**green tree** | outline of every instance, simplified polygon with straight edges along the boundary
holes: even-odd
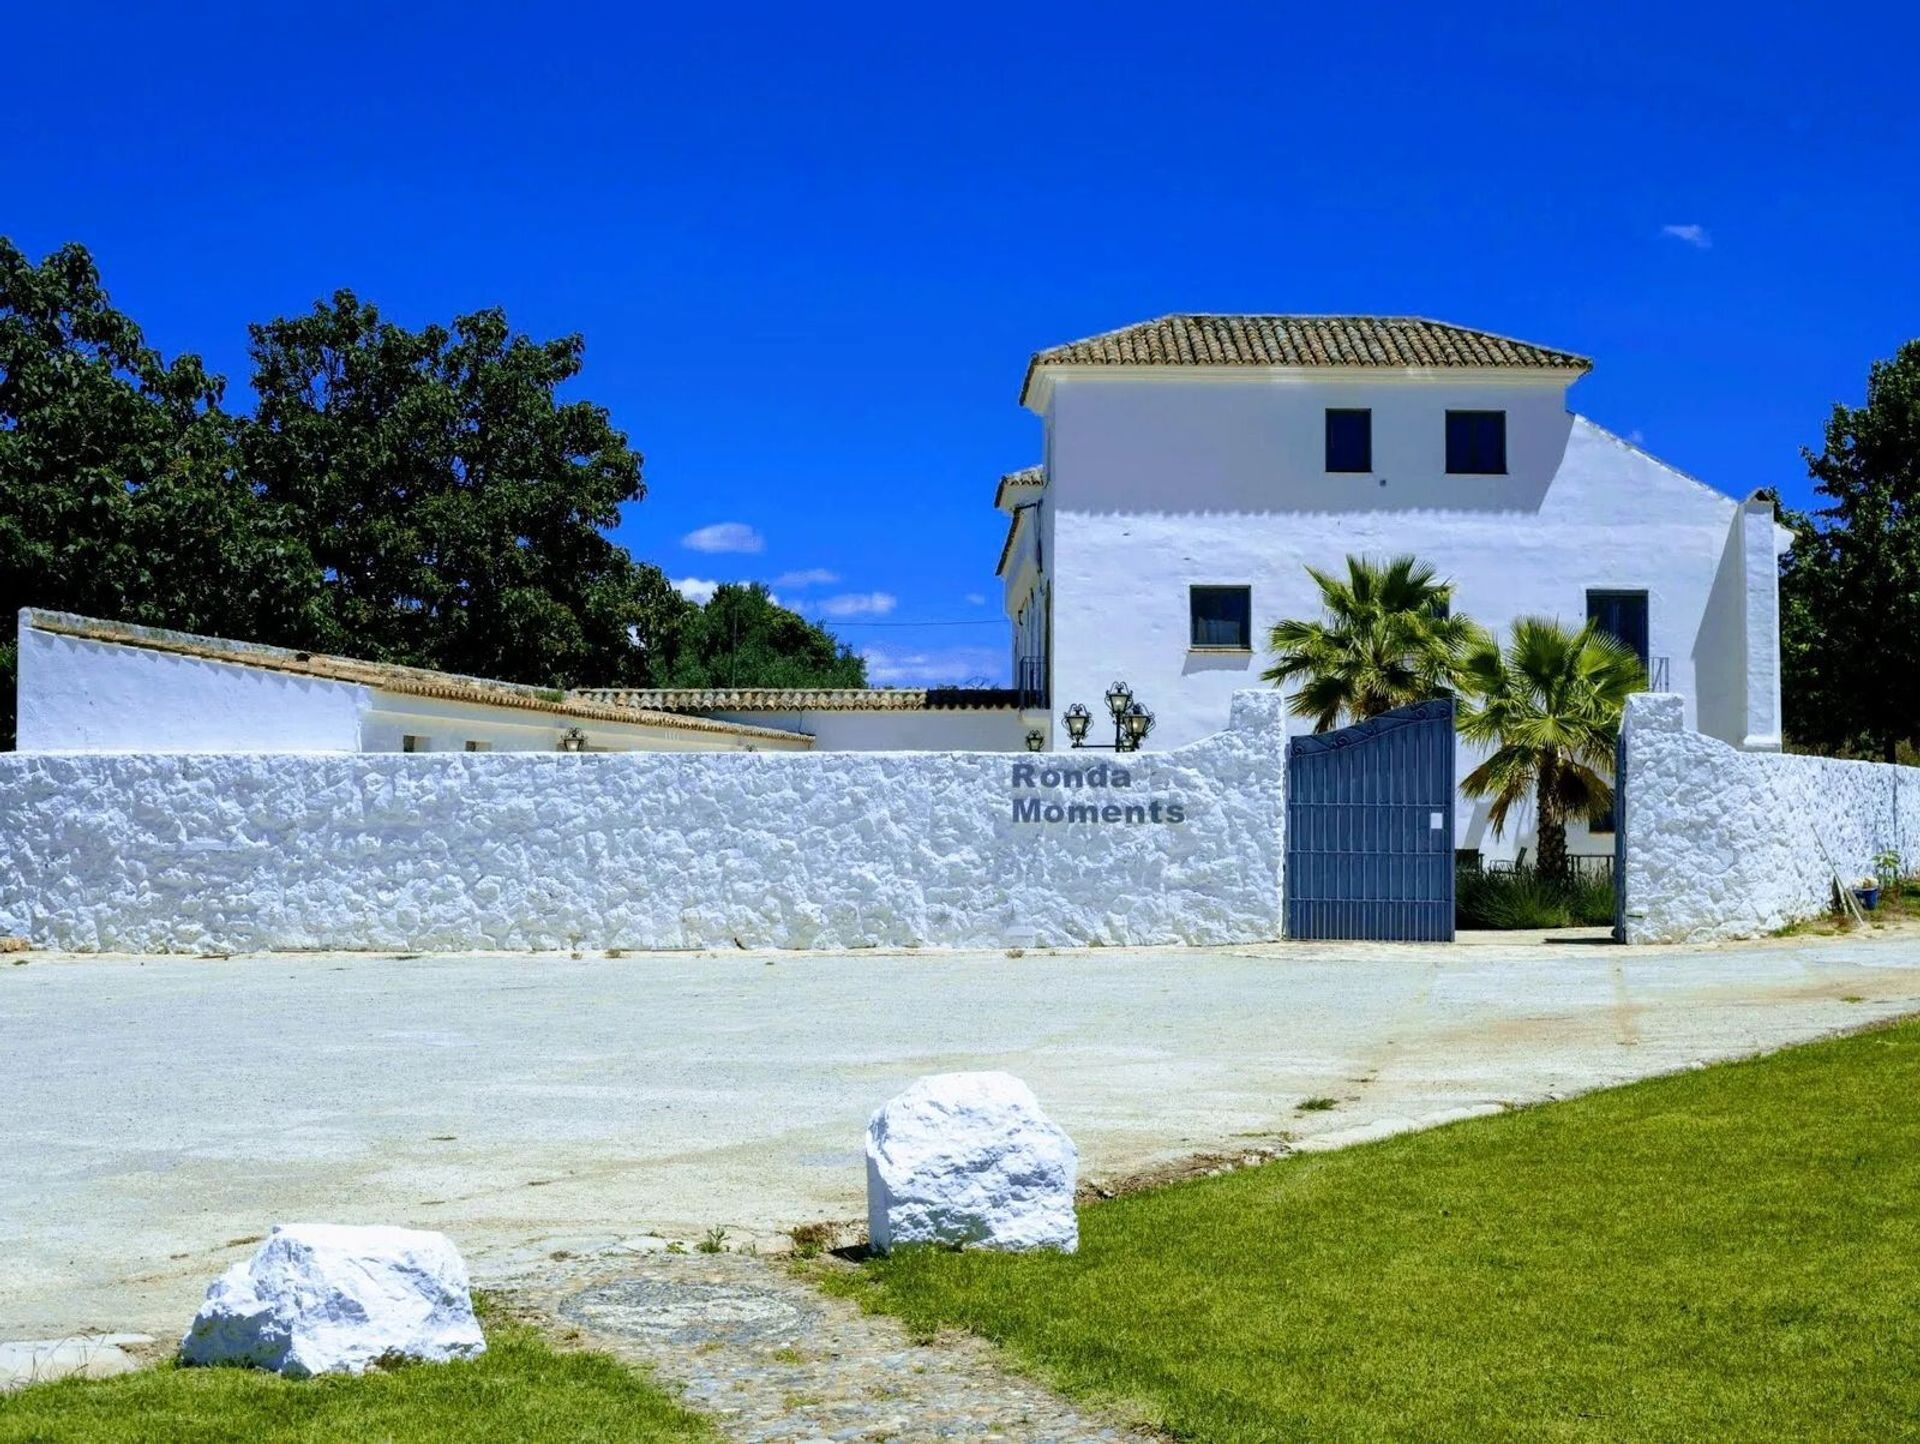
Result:
[[[1835,405],[1827,421],[1822,452],[1802,451],[1817,493],[1828,501],[1810,516],[1787,515],[1797,537],[1781,568],[1784,697],[1788,735],[1797,743],[1826,751],[1864,751],[1895,761],[1901,745],[1920,746],[1920,339],[1870,367],[1865,406]]]
[[[865,661],[829,633],[773,602],[764,585],[722,584],[702,608],[689,605],[676,630],[662,685],[678,687],[865,687]]]
[[[1566,875],[1566,822],[1573,817],[1595,818],[1611,807],[1614,751],[1626,698],[1646,685],[1645,670],[1632,649],[1590,623],[1573,631],[1553,619],[1531,616],[1515,620],[1505,647],[1489,636],[1468,650],[1460,675],[1466,698],[1457,718],[1461,736],[1494,751],[1460,783],[1467,795],[1491,799],[1490,820],[1500,836],[1514,809],[1532,801],[1536,815],[1538,871],[1555,879]]]
[[[557,395],[581,370],[580,337],[539,342],[513,332],[497,309],[412,332],[343,291],[306,314],[251,327],[255,414],[238,418],[221,409],[224,384],[191,355],[165,361],[110,299],[85,248],[66,245],[36,264],[0,237],[0,608],[34,606],[545,685],[649,686],[724,652],[728,677],[741,685],[858,685],[863,666],[822,631],[765,599],[723,626],[677,595],[657,567],[638,562],[605,534],[644,493],[640,457],[601,407]],[[13,744],[14,660],[11,626],[0,643],[0,744]]]
[[[619,507],[643,498],[642,459],[599,405],[559,399],[558,388],[579,373],[583,347],[578,335],[540,343],[511,331],[502,312],[489,310],[413,331],[381,318],[376,308],[344,290],[306,314],[251,327],[257,413],[237,427],[241,469],[265,498],[282,506],[317,565],[333,626],[357,655],[544,685],[637,684],[650,680],[649,650],[663,645],[682,608],[659,569],[637,563],[604,533],[619,521]]]
[[[273,641],[308,644],[323,630],[322,604],[312,560],[289,538],[276,509],[255,496],[232,466],[232,420],[220,407],[223,383],[190,354],[166,361],[146,343],[137,324],[113,307],[90,255],[79,245],[63,246],[37,264],[0,237],[0,613],[7,627],[0,649],[0,745],[12,746],[15,701],[12,617],[27,605]]]
[[[1408,555],[1381,564],[1349,555],[1345,579],[1308,567],[1320,592],[1324,614],[1320,620],[1283,620],[1270,628],[1269,643],[1275,662],[1261,675],[1275,685],[1301,681],[1288,703],[1290,711],[1315,718],[1315,731],[1329,731],[1345,720],[1356,721],[1455,690],[1461,656],[1483,633],[1469,618],[1450,616],[1452,583],[1437,580],[1433,568]]]

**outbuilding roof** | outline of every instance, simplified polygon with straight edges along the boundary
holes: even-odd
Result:
[[[37,609],[26,609],[27,624],[35,630],[82,639],[370,687],[387,692],[450,701],[515,708],[568,718],[651,726],[671,730],[725,734],[791,743],[798,738],[811,745],[811,738],[790,730],[719,721],[672,711],[608,704],[583,691],[568,692],[426,669],[295,650]]]
[[[1002,709],[1018,706],[1021,698],[1013,689],[989,688],[934,687],[928,688],[790,688],[585,689],[573,695],[619,706],[693,712],[896,711]]]
[[[1420,317],[1181,313],[1168,315],[1036,352],[1030,361],[1020,398],[1024,404],[1038,369],[1048,366],[1177,366],[1358,367],[1394,369],[1506,369],[1588,371],[1593,363],[1583,356],[1489,332]]]

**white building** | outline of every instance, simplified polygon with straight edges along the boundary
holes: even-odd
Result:
[[[613,704],[555,690],[252,644],[26,608],[18,618],[17,748],[22,752],[303,753],[470,751],[619,751],[806,750],[813,742],[804,733]]]
[[[1043,703],[1002,688],[801,689],[550,689],[274,647],[26,608],[18,617],[17,748],[25,752],[289,752],[820,750],[842,752],[930,750],[1013,751],[1046,722]]]
[[[1568,409],[1567,389],[1591,368],[1585,357],[1460,327],[1414,318],[1173,315],[1036,353],[1020,401],[1043,420],[1043,464],[1002,478],[995,502],[1011,518],[999,569],[1013,634],[1014,678],[1043,678],[1053,717],[1077,700],[1101,713],[1101,694],[1119,677],[1158,718],[1149,747],[1174,746],[1225,726],[1232,691],[1261,684],[1267,629],[1282,618],[1319,616],[1320,600],[1306,567],[1342,569],[1346,555],[1416,555],[1455,584],[1454,609],[1498,631],[1524,613],[1578,623],[1595,616],[1642,653],[1654,689],[1683,696],[1690,726],[1746,749],[1780,748],[1777,558],[1787,539],[1764,498],[1740,502],[1680,472]],[[1494,841],[1482,806],[1460,802],[1457,845],[1504,857],[1532,841],[1525,833]],[[1574,852],[1602,852],[1611,842],[1572,830]],[[1460,776],[1478,761],[1463,748]],[[1049,745],[1067,745],[1055,720]]]

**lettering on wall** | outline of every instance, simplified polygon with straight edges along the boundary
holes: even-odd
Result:
[[[1143,787],[1136,790],[1134,774],[1127,767],[1103,762],[1085,766],[1045,761],[1020,761],[1011,766],[1012,814],[1015,822],[1084,826],[1179,824],[1187,821],[1187,809],[1184,799],[1142,796]]]

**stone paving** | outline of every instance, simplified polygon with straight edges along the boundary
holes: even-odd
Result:
[[[991,1345],[969,1336],[945,1334],[932,1343],[915,1343],[899,1323],[822,1293],[795,1275],[787,1261],[736,1254],[613,1253],[534,1270],[502,1290],[510,1306],[573,1342],[648,1366],[689,1405],[711,1416],[727,1438],[759,1444],[813,1444],[817,1441],[886,1441],[890,1444],[1002,1440],[1030,1444],[1144,1444],[1155,1437],[1066,1402],[1045,1388],[1004,1369]]]

